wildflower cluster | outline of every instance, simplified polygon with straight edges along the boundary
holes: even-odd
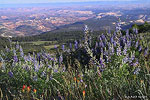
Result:
[[[138,29],[134,29],[134,33],[132,34],[128,31],[124,34],[122,33],[121,28],[121,20],[116,24],[116,29],[113,33],[109,30],[107,33],[100,34],[98,37],[94,38],[89,35],[90,31],[87,25],[85,25],[84,36],[83,40],[76,40],[68,45],[62,45],[56,54],[51,54],[46,51],[36,52],[25,54],[21,45],[17,42],[15,47],[11,46],[9,49],[6,45],[6,51],[1,51],[0,56],[0,93],[2,92],[5,97],[10,94],[8,98],[21,99],[27,99],[32,100],[36,99],[45,100],[51,100],[55,99],[66,100],[77,100],[81,99],[86,100],[109,100],[113,99],[117,100],[126,99],[125,97],[132,95],[140,96],[143,95],[148,98],[150,93],[149,77],[150,67],[150,52],[149,47],[150,43],[148,39],[144,40],[144,34],[138,33]]]

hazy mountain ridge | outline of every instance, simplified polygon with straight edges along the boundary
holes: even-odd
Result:
[[[148,0],[144,0],[140,1],[135,0],[137,1],[113,1],[105,2],[107,1],[93,2],[88,2],[64,3],[50,3],[54,4],[51,8],[50,4],[26,4],[24,5],[30,5],[28,6],[34,5],[38,7],[26,7],[22,6],[23,4],[19,5],[23,7],[11,8],[0,8],[0,35],[3,36],[9,37],[10,36],[21,36],[36,35],[47,32],[56,30],[59,31],[70,31],[79,30],[83,30],[84,23],[85,24],[86,24],[93,30],[106,30],[111,27],[112,31],[114,29],[116,21],[117,21],[119,17],[122,21],[122,25],[126,27],[126,26],[130,26],[130,24],[138,23],[140,24],[146,22],[144,21],[150,22],[150,16],[149,9],[150,11],[149,5],[148,7],[150,1]],[[56,6],[59,5],[62,4],[62,6]],[[53,6],[54,6],[56,7],[54,9]]]

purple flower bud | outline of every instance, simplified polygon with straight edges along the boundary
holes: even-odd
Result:
[[[115,40],[113,44],[114,46],[115,48],[116,46],[116,42]]]
[[[10,51],[8,47],[6,45],[6,52],[9,52]]]
[[[70,49],[72,49],[72,43],[69,44]]]
[[[127,55],[124,59],[123,57],[123,63],[127,63],[128,61],[128,57]]]
[[[66,46],[62,45],[62,50],[65,51],[65,47]]]
[[[57,49],[57,47],[58,46],[54,45],[54,48]]]
[[[115,42],[114,41],[113,37],[111,37],[111,43]]]
[[[78,43],[75,39],[75,49],[79,48],[78,47]]]
[[[14,59],[14,62],[18,62],[18,58],[16,54],[13,59]]]
[[[20,56],[23,57],[24,55],[24,53],[22,47],[20,45]]]
[[[9,77],[13,77],[13,73],[12,72],[8,72]]]
[[[36,81],[37,81],[38,77],[37,76],[33,76],[33,80]]]
[[[131,65],[136,66],[138,65],[138,61],[137,61]]]
[[[54,77],[50,76],[50,80],[53,80],[53,78]]]
[[[63,58],[62,54],[59,58],[59,63],[62,63],[63,59]]]
[[[130,48],[131,46],[131,41],[127,41],[127,47]]]
[[[16,46],[16,49],[20,49],[18,48],[20,47],[18,43]]]
[[[138,51],[140,52],[142,50],[142,46],[140,46]]]
[[[34,64],[34,68],[35,72],[38,72],[39,70],[39,66],[36,64],[38,63]]]
[[[95,48],[99,47],[98,46],[98,43],[96,41]]]
[[[123,51],[124,55],[128,54],[127,53],[127,46],[126,43]]]
[[[57,73],[59,71],[56,69],[54,69],[54,72]]]
[[[140,68],[136,68],[133,73],[133,74],[137,74],[135,75],[139,74]]]
[[[51,68],[53,67],[50,65],[48,65],[49,70]]]
[[[126,31],[126,35],[128,38],[129,34],[129,30]]]
[[[105,35],[103,33],[101,36],[104,41],[105,39]]]
[[[121,56],[121,48],[119,46],[117,49],[117,55],[120,56]]]
[[[148,55],[148,48],[146,48],[144,52],[144,56]]]
[[[137,40],[135,47],[137,48],[139,43],[138,42]]]
[[[45,77],[46,75],[45,71],[42,72],[42,77]]]
[[[86,83],[85,85],[85,89],[87,87]]]

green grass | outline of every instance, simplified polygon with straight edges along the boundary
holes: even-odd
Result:
[[[54,48],[56,47],[54,46],[59,47],[59,45],[50,45],[48,46],[44,46],[45,49],[49,50]]]

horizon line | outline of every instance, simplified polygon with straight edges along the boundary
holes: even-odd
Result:
[[[57,4],[61,3],[59,4],[64,3],[62,4],[67,3],[84,3],[97,2],[131,2],[140,1],[138,0],[125,0],[121,1],[117,0],[108,0],[104,1],[71,1],[57,2],[53,2],[55,1],[49,2],[45,2],[41,3],[43,2],[35,3],[37,2],[27,3],[0,3],[2,6],[2,4],[6,5],[10,5],[23,4],[54,4],[59,3]],[[146,0],[146,1],[147,1],[148,0]]]

